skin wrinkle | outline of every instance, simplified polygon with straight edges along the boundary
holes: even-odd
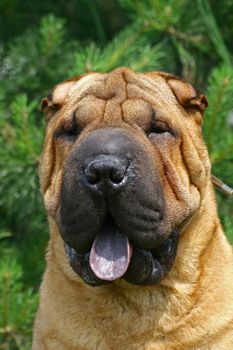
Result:
[[[132,218],[128,217],[127,223],[132,225],[136,225],[135,226],[137,230],[137,231],[141,231],[143,234],[145,231],[149,231],[152,230],[153,232],[153,227],[149,228],[149,227],[144,226],[141,224],[137,222],[130,220]],[[143,223],[145,222],[144,220]]]
[[[200,162],[202,162],[203,151],[206,152],[206,149],[203,147],[202,153],[199,149],[196,144],[193,138],[193,136],[187,127],[187,131],[191,141],[193,144],[196,150],[199,157]],[[204,169],[206,177],[208,174],[208,170],[205,166],[203,167]]]
[[[125,117],[126,123],[127,123],[136,130],[137,130],[145,135],[146,130],[148,130],[150,126],[150,115],[153,110],[152,106],[148,104],[145,100],[141,99],[131,98],[127,99],[122,106],[125,111]],[[139,110],[142,103],[146,103],[146,113],[144,109],[143,107],[143,111]],[[132,105],[133,107],[133,114],[132,111]],[[130,115],[129,112],[129,107],[130,109]]]
[[[52,141],[51,144],[53,151],[53,153],[54,155],[52,164],[50,177],[51,181],[49,186],[47,189],[49,192],[50,188],[54,194],[55,193],[57,198],[56,203],[57,203],[55,208],[53,208],[53,215],[56,216],[59,207],[58,203],[60,203],[59,199],[60,197],[60,191],[58,191],[58,187],[56,184],[56,187],[52,186],[52,182],[58,182],[59,184],[59,179],[63,177],[64,171],[64,167],[61,168],[63,169],[58,169],[57,171],[57,175],[55,174],[56,166],[57,165],[54,165],[59,163],[57,159],[58,157],[59,159],[58,153],[56,148],[55,143],[54,137],[52,137]],[[61,180],[60,182],[60,187],[61,185]],[[46,194],[47,190],[46,192],[45,190],[45,196]]]
[[[194,187],[195,186],[192,182],[189,172],[189,168],[188,167],[183,153],[184,151],[183,146],[184,148],[183,141],[181,138],[180,147],[180,152],[183,163],[185,165],[187,172],[189,180],[189,193],[190,191],[191,193],[190,188],[191,183]]]
[[[174,159],[172,162],[175,164],[179,163],[178,162],[182,164],[182,166],[179,165],[177,169],[177,171],[179,174],[181,183],[183,188],[187,188],[188,187],[190,194],[190,182],[189,175],[185,172],[183,170],[183,161],[181,151],[180,149],[181,145],[180,146],[181,142],[180,140],[179,145],[179,149],[180,153],[179,154],[179,158],[178,160]]]
[[[55,169],[55,162],[57,155],[55,141],[53,136],[54,134],[54,132],[53,132],[51,133],[50,134],[50,145],[51,149],[50,154],[52,154],[52,162],[50,158],[50,172],[48,177],[49,181],[47,185],[44,190],[45,195],[46,193],[49,189],[51,186],[53,180],[53,176]]]
[[[202,154],[193,138],[193,136],[188,127],[186,130],[186,131],[196,151],[199,157],[200,164],[202,162],[202,158],[203,154]]]
[[[69,106],[72,111],[73,109],[74,105],[75,106],[85,98],[91,96],[98,97],[94,95],[96,94],[89,94],[87,91],[87,93],[82,96],[81,96],[77,99],[69,102]]]
[[[150,223],[154,224],[156,220],[154,219],[156,218],[142,218],[136,214],[134,213],[131,214],[136,216],[135,217],[139,222],[140,220],[141,224],[138,224],[138,223],[134,221],[134,217],[132,222],[130,216],[128,222],[136,225],[136,226],[138,230],[143,230],[141,231],[145,230],[145,226],[143,226],[143,222],[144,224],[146,223]],[[150,229],[149,227],[148,229]]]
[[[199,157],[201,163],[202,159],[202,155],[199,149],[196,144],[196,143],[193,138],[193,136],[189,129],[190,128],[186,128],[186,131],[190,139],[193,144],[193,145],[195,148]]]
[[[123,102],[124,103],[123,101],[120,105],[121,112],[122,118],[122,120],[125,121],[123,122],[127,124],[124,117],[124,112],[122,106]]]
[[[104,124],[105,115],[108,101],[106,99],[106,101],[103,112],[101,122],[101,124]]]
[[[73,101],[77,95],[77,91],[80,96],[79,98],[83,96],[82,94],[84,93],[85,95],[88,94],[92,93],[92,87],[91,82],[92,84],[94,80],[95,83],[103,82],[105,77],[97,73],[91,73],[93,74],[89,74],[76,82],[74,84],[67,96],[67,99],[69,99],[69,101]],[[76,102],[78,102],[77,99]],[[86,83],[88,82],[89,84]]]
[[[168,175],[163,177],[163,178],[169,186],[170,189],[175,198],[179,203],[180,199],[180,196],[177,195],[176,191],[174,191],[173,186],[173,184],[170,178],[167,166],[160,151],[157,148],[159,158],[160,160],[160,164],[162,164],[163,170],[165,175]]]
[[[166,85],[166,91],[168,95],[168,99],[170,99],[172,97],[174,100],[174,97],[170,90],[168,88],[167,90],[167,85],[164,78],[162,76],[161,79],[161,84],[158,84],[158,81],[160,78],[158,75],[157,78],[156,84],[150,77],[144,76],[143,79],[138,79],[132,78],[132,74],[129,78],[128,76],[128,83],[130,83],[133,85],[139,88],[141,92],[147,91],[153,94],[152,95],[156,94],[158,100],[160,99],[164,100],[164,90],[160,88],[163,86],[165,87]],[[167,106],[166,100],[162,102],[165,102],[165,106]],[[136,84],[134,85],[135,81],[136,79]]]
[[[177,191],[177,195],[178,195],[182,198],[183,195],[183,200],[187,205],[192,196],[192,192],[187,193],[188,191],[186,191],[185,190],[186,194],[184,194],[184,189],[182,188],[180,179],[176,171],[173,163],[168,160],[167,161],[168,166],[170,166],[170,171],[168,171],[168,175],[169,179],[171,176],[171,183],[172,181],[172,174],[175,178],[175,180],[173,185],[176,186]],[[194,190],[195,189],[199,196],[199,191],[197,187],[191,183],[190,189],[192,189],[192,185]],[[193,195],[193,199],[192,200],[196,199]],[[197,198],[198,200],[199,202],[199,198]],[[180,189],[181,187],[181,191]]]
[[[54,139],[52,139],[51,144],[52,151],[51,152],[53,156],[52,158],[52,162],[50,164],[50,172],[48,177],[50,181],[48,183],[44,190],[45,195],[46,193],[49,189],[51,186],[52,180],[52,176],[55,166],[56,150],[55,144],[54,143]]]
[[[149,203],[144,203],[140,201],[140,197],[138,200],[138,203],[145,209],[152,210],[150,211],[157,212],[156,208],[151,206],[153,205]]]
[[[89,96],[93,96],[97,98],[98,99],[106,100],[110,99],[108,97],[100,96],[97,94],[93,92],[85,91],[85,85],[84,87],[84,91],[80,92],[79,96],[75,96],[77,95],[73,94],[73,99],[71,95],[71,98],[69,100],[69,107],[72,111],[76,105],[84,98]],[[95,79],[95,83],[99,81],[98,80],[96,81]],[[101,81],[102,83],[102,80]]]
[[[125,100],[120,103],[121,112],[123,121],[127,124],[126,120],[124,116],[124,112],[122,107],[123,103],[129,99],[128,94],[128,88],[127,90],[128,83],[126,79],[125,73],[123,71],[122,73],[122,77],[125,83]]]
[[[139,214],[138,214],[134,212],[134,213],[138,219],[145,222],[145,221],[148,222],[148,221],[150,222],[154,222],[155,220],[155,218],[146,216],[147,215]]]
[[[128,87],[129,95],[132,95],[132,91],[129,91],[129,89],[133,88],[137,92],[137,96],[140,95],[140,98],[147,102],[147,103],[153,105],[151,106],[156,106],[157,109],[160,109],[161,107],[159,103],[160,99],[159,100],[159,95],[157,98],[153,97],[153,95],[150,90],[148,92],[139,87],[139,86],[128,83],[129,88]],[[170,110],[170,103],[166,102],[168,101],[163,101],[163,109],[167,109]],[[131,96],[130,97],[131,99]]]
[[[125,80],[125,76],[123,72],[122,74],[122,78],[125,83],[125,97],[120,103],[119,101],[119,105],[121,112],[121,117],[123,121],[127,124],[124,118],[124,112],[123,114],[122,104],[128,99],[127,92],[127,81]],[[104,121],[106,117],[106,107],[105,110],[103,114],[102,122],[104,122]],[[110,99],[109,98],[107,103],[108,103],[116,97],[116,92]]]
[[[99,111],[100,116],[98,115],[96,119],[98,120],[93,119],[92,113],[93,115],[93,110],[90,108],[87,116],[84,111],[84,115],[83,113],[83,103],[87,102],[83,98],[78,105],[78,112],[76,115],[76,123],[80,124],[81,123],[81,131],[84,129],[89,130],[91,127],[93,130],[93,127],[98,125],[99,121],[98,119],[102,120],[102,116],[104,112],[106,104],[106,101],[102,101],[104,100],[98,98],[98,99],[93,95],[92,94],[91,99],[88,99],[88,103],[89,105],[92,101],[92,96],[94,101],[97,100],[99,108],[102,111]],[[80,137],[76,138],[80,140],[81,135],[82,137],[82,132],[78,135]],[[80,113],[82,117],[82,119],[80,122]]]
[[[185,162],[185,164],[187,168],[188,173],[190,177],[190,182],[198,191],[201,197],[201,195],[200,188],[202,184],[204,179],[199,183],[198,184],[197,180],[195,184],[192,177],[190,174],[190,167],[189,162],[185,161],[184,148],[184,141],[182,144],[182,156]],[[200,175],[199,173],[198,181],[199,179],[203,173],[204,166],[201,167],[201,169],[200,169],[200,165],[204,164],[203,163],[199,157],[198,162],[199,160],[199,172],[201,171]],[[197,154],[198,158],[199,156],[199,155],[196,149],[196,148],[195,144],[192,144],[193,148],[196,150]],[[204,172],[205,174],[205,171]]]

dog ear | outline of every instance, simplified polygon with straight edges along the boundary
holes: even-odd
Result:
[[[167,82],[178,101],[184,108],[189,109],[196,109],[203,113],[206,108],[207,108],[208,104],[207,98],[192,86],[191,84],[184,80],[178,78],[174,76],[169,76],[171,77],[167,77]]]
[[[76,77],[61,83],[55,86],[54,90],[46,97],[42,99],[41,104],[41,110],[44,112],[47,123],[61,107],[65,104],[70,91],[70,90],[77,81],[80,78]]]
[[[45,118],[47,122],[50,120],[57,110],[59,110],[61,106],[58,104],[54,103],[53,98],[53,94],[51,93],[46,97],[42,99],[41,104],[41,111],[45,114]]]

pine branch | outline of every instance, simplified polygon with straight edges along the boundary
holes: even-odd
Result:
[[[119,66],[131,66],[138,67],[138,69],[145,69],[148,67],[155,67],[164,55],[158,51],[163,47],[159,45],[152,47],[148,45],[146,36],[143,35],[139,26],[136,24],[125,29],[121,32],[103,49],[92,43],[92,44],[78,52],[75,57],[75,62],[73,68],[69,71],[70,75],[75,75],[91,71],[107,72]],[[144,55],[149,53],[150,61],[144,57]]]
[[[228,115],[233,108],[233,68],[223,65],[214,69],[211,74],[208,81],[209,85],[207,91],[207,95],[209,102],[209,107],[206,112],[205,117],[205,133],[208,146],[210,153],[220,149],[222,142],[224,149],[226,146],[226,141],[231,142],[231,136],[228,141],[227,134],[232,132],[227,128],[226,121]],[[218,129],[218,133],[214,132]],[[216,154],[213,158],[217,158]]]
[[[194,45],[200,44],[204,42],[204,37],[201,35],[193,35],[187,34],[183,32],[178,31],[177,29],[172,26],[167,28],[167,33],[168,33],[173,37],[180,40],[190,43],[191,43]]]
[[[152,0],[147,0],[143,1],[137,0],[120,0],[121,4],[128,10],[133,18],[137,18],[138,21],[140,21],[142,27],[144,27],[144,30],[156,30],[162,32],[175,25],[180,19],[186,6],[186,0],[170,0],[169,2],[165,0],[156,1]]]
[[[222,181],[215,176],[213,174],[211,177],[212,181],[215,185],[217,187],[223,192],[226,196],[233,197],[233,188],[232,188],[227,185]]]
[[[102,24],[101,19],[99,15],[95,1],[87,0],[88,8],[89,6],[93,19],[93,20],[95,24],[96,30],[98,34],[99,38],[104,45],[106,42],[106,37],[104,29]]]
[[[30,231],[33,231],[33,228],[45,227],[44,219],[39,192],[39,182],[37,173],[38,169],[38,161],[41,150],[43,139],[42,129],[40,128],[41,124],[36,126],[36,122],[34,114],[38,104],[34,101],[30,103],[25,95],[17,95],[10,106],[10,110],[11,118],[0,121],[0,208],[1,212],[5,212],[5,216],[8,220],[11,228],[16,225],[19,231],[24,229],[30,223]],[[24,209],[22,212],[22,206]]]
[[[231,65],[232,61],[232,59],[227,48],[225,44],[214,16],[210,5],[208,0],[197,0],[198,8],[199,6],[200,13],[207,28],[207,31],[211,41],[213,42],[215,49],[219,56],[226,64]]]
[[[38,297],[33,293],[31,288],[26,291],[23,291],[22,280],[22,271],[19,265],[15,259],[11,259],[3,256],[0,265],[0,342],[4,345],[6,349],[29,349],[31,338],[31,328]]]

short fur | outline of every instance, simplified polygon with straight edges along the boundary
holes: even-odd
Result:
[[[43,154],[40,169],[41,187],[48,215],[51,235],[47,253],[47,265],[40,291],[40,303],[36,318],[34,330],[33,350],[140,350],[228,350],[233,348],[233,274],[232,249],[225,237],[217,214],[215,198],[210,176],[210,165],[207,151],[202,139],[201,130],[202,114],[207,104],[206,98],[198,93],[191,85],[171,75],[159,72],[138,74],[126,68],[119,68],[108,74],[93,73],[80,78],[75,78],[60,84],[55,88],[52,95],[41,102],[48,121]],[[186,217],[182,225],[176,259],[171,272],[158,284],[147,286],[135,286],[121,279],[109,285],[97,287],[88,286],[73,272],[68,263],[56,220],[59,206],[61,184],[64,167],[73,146],[55,138],[54,134],[60,126],[69,123],[68,116],[78,108],[79,112],[79,124],[82,130],[76,142],[80,142],[95,129],[109,126],[133,129],[138,139],[160,161],[160,172],[168,206],[168,211],[171,222]],[[148,122],[148,110],[150,106],[156,110],[166,122],[179,133],[179,143],[162,138],[158,144],[151,145],[142,131]]]

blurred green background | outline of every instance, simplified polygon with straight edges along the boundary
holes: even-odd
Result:
[[[44,120],[39,108],[40,101],[55,84],[71,76],[90,71],[108,71],[120,65],[129,66],[138,71],[151,70],[163,70],[182,76],[208,95],[209,107],[205,113],[204,136],[208,146],[213,167],[213,173],[233,187],[233,0],[212,1],[204,0],[123,0],[119,1],[109,0],[82,0],[58,1],[43,0],[39,2],[14,0],[1,0],[0,6],[0,219],[0,349],[21,350],[30,349],[32,325],[34,315],[38,300],[38,289],[44,267],[44,256],[48,233],[46,217],[39,192],[38,169],[38,161],[42,146],[44,129]],[[220,216],[227,236],[233,243],[233,200],[217,192]]]

